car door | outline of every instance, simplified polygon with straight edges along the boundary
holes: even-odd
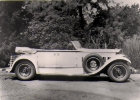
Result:
[[[45,68],[46,67],[51,68],[49,67],[53,68],[51,67],[56,67],[56,53],[54,52],[39,52],[37,53],[38,57],[38,66],[40,67],[44,67]]]
[[[66,51],[64,52],[56,52],[57,57],[56,58],[56,66],[59,67],[75,67],[78,65],[76,64],[77,56],[76,58],[77,53],[75,52]]]

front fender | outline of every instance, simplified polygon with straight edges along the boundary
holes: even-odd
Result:
[[[31,62],[34,66],[36,70],[37,75],[38,73],[37,60],[37,56],[34,54],[28,54],[26,55],[21,55],[15,59],[12,65],[11,67],[10,65],[10,69],[9,72],[13,72],[14,69],[16,65],[19,61],[26,60]]]
[[[87,74],[89,75],[93,75],[100,72],[101,71],[105,68],[110,64],[115,61],[125,61],[131,64],[131,62],[128,58],[127,59],[125,55],[119,54],[121,55],[117,55],[112,57],[103,64],[105,65],[102,66],[97,70],[92,73]]]
[[[112,58],[107,61],[106,62],[106,63],[110,63],[116,60],[120,60],[125,61],[131,63],[131,62],[125,55],[121,54],[118,55],[111,57]]]

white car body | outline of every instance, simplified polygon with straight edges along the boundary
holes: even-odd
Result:
[[[36,74],[58,74],[75,75],[93,75],[100,72],[101,71],[107,66],[111,63],[118,60],[120,61],[124,61],[128,63],[132,63],[131,62],[125,55],[121,54],[116,54],[121,50],[119,49],[88,49],[82,48],[79,42],[77,41],[72,41],[73,46],[74,44],[75,50],[50,50],[34,49],[26,47],[16,47],[16,48],[15,52],[18,53],[22,53],[22,54],[13,59],[14,56],[12,56],[9,69],[6,70],[9,72],[14,72],[14,69],[16,65],[19,61],[25,60],[29,61],[34,65],[36,72]],[[101,56],[104,60],[104,64],[99,68],[93,72],[91,73],[85,73],[84,69],[83,68],[83,60],[86,55],[94,53],[95,53]]]

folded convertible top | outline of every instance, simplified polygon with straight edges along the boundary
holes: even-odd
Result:
[[[15,52],[18,53],[19,53],[32,54],[37,52],[37,49],[35,49],[27,47],[16,47]]]

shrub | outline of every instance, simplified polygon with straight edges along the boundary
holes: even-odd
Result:
[[[126,40],[124,43],[123,48],[123,52],[128,56],[132,63],[131,65],[132,67],[140,70],[140,36],[139,35],[135,35],[131,38],[127,39]]]

